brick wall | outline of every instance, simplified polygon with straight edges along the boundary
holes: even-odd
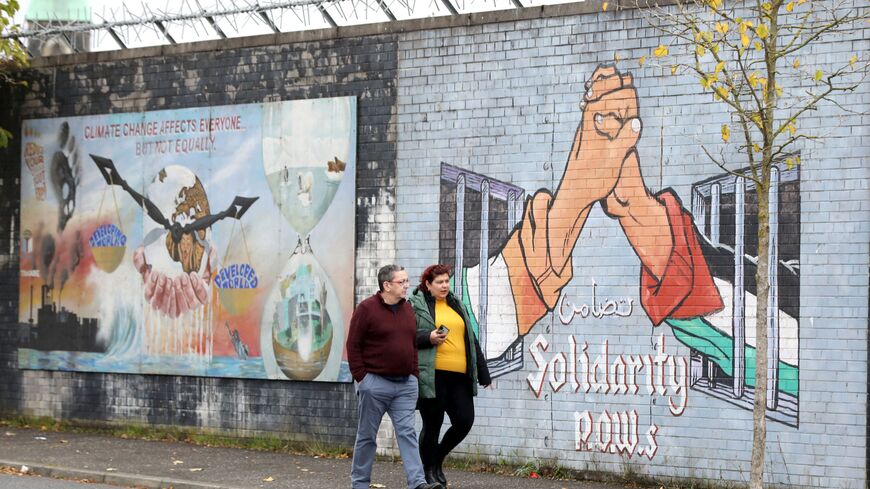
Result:
[[[393,36],[369,36],[256,47],[141,57],[83,64],[70,64],[32,69],[33,82],[16,115],[22,119],[140,111],[354,95],[358,100],[356,254],[357,298],[370,294],[375,286],[375,270],[394,248],[393,224],[394,198],[395,132],[392,121],[395,104],[397,45]],[[17,370],[16,349],[17,251],[10,253],[10,245],[17,241],[15,230],[7,227],[9,222],[17,222],[19,164],[14,144],[4,155],[3,198],[3,302],[2,392],[0,409],[40,416],[96,421],[131,422],[204,428],[242,435],[265,434],[337,444],[352,444],[356,426],[356,404],[351,385],[340,383],[277,382],[224,379]]]
[[[745,156],[721,145],[719,126],[731,122],[722,105],[703,93],[696,79],[648,61],[641,69],[637,61],[665,40],[654,35],[640,11],[628,10],[613,13],[510,21],[409,32],[400,37],[398,111],[398,260],[416,273],[429,263],[455,258],[456,216],[463,215],[466,269],[478,267],[484,219],[488,219],[489,275],[470,295],[474,298],[486,284],[490,322],[497,323],[504,303],[519,301],[516,290],[496,277],[504,233],[494,221],[504,219],[495,189],[500,183],[521,188],[527,197],[542,189],[555,193],[561,181],[582,111],[578,106],[595,67],[620,58],[619,68],[633,73],[644,131],[638,147],[643,182],[653,193],[672,188],[703,233],[710,207],[693,208],[694,189],[704,190],[706,181],[722,178],[723,172],[704,155],[701,145],[723,153],[732,169],[745,166]],[[743,482],[748,478],[752,436],[752,416],[748,388],[741,397],[704,386],[705,361],[666,321],[655,327],[641,304],[640,261],[619,223],[594,205],[573,252],[573,279],[560,291],[561,302],[523,338],[523,368],[498,377],[494,387],[478,396],[476,427],[457,450],[468,455],[485,454],[493,460],[555,460],[572,468]],[[788,395],[782,395],[768,422],[767,477],[771,483],[802,487],[865,487],[866,462],[867,301],[866,276],[870,227],[866,116],[848,115],[828,103],[801,121],[801,127],[825,132],[824,142],[800,144],[799,197],[780,198],[782,229],[779,247],[798,249],[799,312],[789,328],[783,311],[780,358],[798,366],[797,411],[786,416]],[[689,364],[689,388],[684,411],[668,406],[681,400],[674,392],[649,394],[639,373],[637,394],[583,388],[583,368],[603,358],[608,366],[643,355]],[[829,39],[813,47],[801,63],[827,71],[868,47],[866,25],[862,33]],[[583,313],[579,305],[618,299],[633,304],[630,315]],[[870,97],[866,84],[836,102],[866,108]],[[488,181],[491,194],[486,218],[480,203],[480,181]],[[623,431],[637,415],[637,446]],[[465,174],[464,202],[460,205],[455,174]],[[646,227],[644,231],[668,240],[667,230]],[[733,206],[733,196],[722,187],[722,206]],[[785,90],[801,91],[794,80],[784,79]],[[733,291],[720,286],[728,310]],[[745,321],[753,343],[754,316]],[[735,229],[723,224],[721,242]],[[489,339],[498,334],[496,324],[489,324]],[[704,252],[712,269],[718,260]]]
[[[733,169],[746,157],[720,144],[719,127],[730,121],[728,114],[700,90],[697,80],[649,61],[641,68],[637,60],[662,42],[637,9],[603,12],[592,3],[406,22],[242,40],[231,50],[215,42],[136,53],[78,55],[35,68],[33,90],[15,117],[37,118],[348,95],[359,96],[359,168],[357,178],[357,301],[372,291],[377,264],[396,260],[415,277],[427,264],[464,257],[466,293],[482,323],[480,334],[498,377],[476,400],[476,426],[455,453],[508,461],[550,460],[573,469],[740,482],[748,478],[752,434],[751,385],[742,385],[706,344],[727,345],[735,315],[736,182],[707,160],[701,145],[723,152]],[[797,146],[803,164],[796,170],[781,166],[779,300],[781,380],[769,412],[766,477],[770,483],[790,487],[867,487],[868,263],[870,256],[870,168],[865,161],[870,141],[867,116],[847,113],[828,102],[805,117],[800,125],[825,137]],[[641,179],[650,192],[671,191],[702,238],[701,254],[725,307],[690,325],[673,316],[651,321],[640,282],[641,262],[623,227],[595,203],[571,252],[573,276],[560,291],[558,305],[527,332],[518,330],[514,314],[516,292],[502,271],[511,257],[502,250],[528,199],[540,189],[557,195],[582,109],[578,106],[592,72],[619,57],[618,68],[633,72],[643,130],[638,149]],[[17,297],[15,252],[5,255],[0,282],[2,409],[30,414],[96,420],[179,424],[243,434],[270,432],[301,439],[312,437],[351,444],[355,425],[355,400],[350,385],[17,370],[13,334]],[[824,70],[868,49],[868,27],[815,44],[801,64]],[[18,148],[4,154],[2,224],[17,213]],[[745,267],[752,267],[753,191],[745,188]],[[865,113],[870,97],[866,83],[835,101]],[[647,234],[670,241],[672,229],[645,227]],[[397,453],[384,424],[381,440],[384,453]],[[754,317],[745,316],[747,343],[754,346]],[[516,337],[514,357],[496,361]],[[786,91],[802,88],[794,80],[782,80]],[[744,296],[749,311],[754,292],[750,286]],[[488,260],[480,266],[481,242]]]

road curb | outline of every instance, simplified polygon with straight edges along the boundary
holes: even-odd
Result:
[[[243,489],[236,487],[162,477],[157,477],[128,473],[95,471],[52,466],[36,463],[0,460],[0,468],[10,468],[19,471],[23,465],[29,468],[28,474],[61,479],[75,479],[80,480],[85,479],[91,482],[123,486],[132,486],[150,489]]]

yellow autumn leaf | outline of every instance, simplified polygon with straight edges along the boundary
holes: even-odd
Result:
[[[821,70],[816,70],[814,78],[816,82],[820,81],[824,75],[823,71]]]
[[[676,72],[678,67],[676,66],[678,65],[672,65],[671,68],[671,75],[674,75]]]
[[[724,61],[719,61],[716,65],[714,71],[715,73],[719,73],[720,72],[724,69],[725,63]]]
[[[767,78],[761,77],[759,77],[758,80],[759,84],[763,87],[766,87],[767,83]]]
[[[708,89],[712,87],[712,85],[718,81],[718,77],[715,73],[707,76],[703,76],[700,80],[700,82],[703,88]]]
[[[793,1],[786,3],[786,11],[790,13],[793,11],[795,5]]]
[[[721,135],[722,139],[724,142],[728,142],[730,138],[730,129],[728,125],[724,124],[723,124],[721,128]]]
[[[743,48],[744,48],[748,47],[750,43],[750,39],[746,34],[742,34],[741,37],[741,43]]]
[[[696,53],[699,57],[703,57],[706,53],[706,49],[701,45],[697,45],[696,48]]]
[[[775,86],[775,92],[777,97],[781,97],[783,93],[783,90],[779,83],[776,83]]]
[[[707,0],[707,5],[711,7],[712,9],[717,10],[721,6],[722,2],[722,0]]]
[[[668,48],[665,46],[660,44],[653,52],[654,56],[658,58],[668,55]]]
[[[709,43],[713,41],[713,36],[712,32],[708,31],[704,31],[700,34],[702,35],[702,39]]]
[[[795,163],[798,165],[800,165],[801,161],[800,155],[799,157],[798,155],[795,159]]]
[[[762,151],[761,150],[761,149],[757,143],[754,143],[753,146],[753,151],[757,153]]]
[[[715,26],[715,30],[719,33],[723,35],[727,34],[728,30],[729,32],[730,24],[726,21],[724,22],[716,22]]]
[[[762,5],[762,9],[767,12],[770,12],[772,9],[772,5],[768,2],[764,2]]]
[[[620,60],[621,59],[619,53],[617,52],[615,52],[613,58],[615,63],[618,63]]]
[[[646,56],[641,56],[638,61],[639,66],[642,67],[644,64],[646,60]]]
[[[761,51],[763,46],[762,47],[762,43],[759,41],[755,41],[754,46],[755,50],[757,51]]]
[[[849,59],[849,63],[850,67],[853,67],[856,63],[858,59],[858,55],[854,55]]]
[[[711,49],[712,52],[716,54],[720,53],[719,52],[719,46],[718,44],[714,44]]]
[[[604,2],[602,5],[602,11],[607,11],[608,6],[608,2]]]
[[[785,161],[787,169],[791,170],[794,166],[794,159],[790,157],[785,159]]]
[[[791,136],[795,136],[794,135],[796,132],[796,125],[794,124],[789,124],[787,127],[788,130]]]
[[[756,34],[757,34],[759,38],[764,39],[769,35],[769,29],[767,25],[765,24],[760,24],[756,29]]]
[[[748,80],[749,83],[751,87],[755,88],[757,86],[758,82],[758,72],[754,72],[749,75]]]
[[[715,90],[715,94],[718,98],[723,99],[723,100],[727,98],[730,92],[727,88],[721,86],[717,86],[714,90]]]
[[[800,61],[799,59],[795,59],[793,63],[793,66],[796,70],[800,65]]]

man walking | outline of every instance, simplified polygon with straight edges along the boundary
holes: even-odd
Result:
[[[378,429],[384,413],[388,413],[392,422],[410,489],[444,489],[440,483],[426,483],[414,426],[414,415],[418,393],[418,369],[415,339],[416,325],[414,312],[405,298],[409,285],[407,271],[396,265],[386,265],[378,271],[379,292],[361,302],[352,315],[347,343],[348,361],[359,399],[359,423],[354,449],[351,479],[353,489],[368,489],[371,481],[371,473],[377,446],[376,441]]]

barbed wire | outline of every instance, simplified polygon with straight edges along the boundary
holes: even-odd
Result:
[[[171,44],[177,44],[171,29],[193,29],[199,39],[203,36],[224,38],[250,35],[250,29],[243,29],[249,21],[256,24],[259,29],[274,33],[295,31],[316,27],[333,27],[369,22],[398,21],[397,12],[402,19],[439,15],[458,15],[476,3],[492,4],[483,10],[526,7],[537,0],[430,0],[426,3],[415,0],[218,0],[209,8],[204,8],[199,0],[168,0],[165,9],[154,8],[153,1],[140,0],[139,10],[132,10],[127,2],[101,13],[94,12],[92,21],[62,19],[55,13],[44,19],[28,19],[24,29],[0,33],[0,38],[14,40],[23,45],[25,41],[35,40],[45,42],[49,40],[63,39],[71,50],[78,50],[74,37],[87,33],[108,34],[120,49],[126,49],[130,40],[142,40],[147,30]],[[199,32],[204,28],[212,32]]]

